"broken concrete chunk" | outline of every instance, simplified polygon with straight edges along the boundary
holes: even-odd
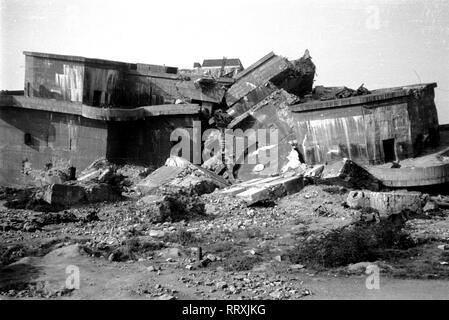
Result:
[[[320,182],[324,184],[331,184],[338,185],[349,188],[370,190],[375,191],[380,190],[382,183],[365,169],[363,167],[348,159],[344,159],[342,160],[325,166],[321,175]]]
[[[319,179],[321,176],[325,166],[322,164],[318,164],[320,165],[316,165],[311,168],[307,169],[304,174],[305,179],[306,178]]]
[[[301,59],[291,62],[285,58],[275,55],[273,52],[271,52],[243,71],[236,75],[236,82],[230,87],[225,96],[227,104],[231,107],[244,97],[248,95],[253,91],[260,87],[265,85],[269,82],[273,83],[277,88],[281,88],[300,97],[312,91],[313,80],[315,72],[315,67],[310,56],[305,54]],[[269,92],[261,92],[261,99],[265,98]]]
[[[303,176],[291,176],[293,177],[282,178],[278,178],[270,182],[260,183],[250,187],[246,190],[235,195],[244,200],[248,205],[256,203],[261,201],[272,200],[286,195],[295,193],[299,191],[303,188]]]
[[[199,215],[203,215],[206,213],[204,201],[195,193],[189,189],[178,187],[163,187],[160,191],[160,195],[149,195],[142,198],[137,202],[137,205],[140,210],[148,215],[149,220],[155,223],[159,223],[167,221],[178,221]]]
[[[86,185],[68,184],[54,184],[47,187],[43,198],[48,204],[55,205],[70,206],[86,202],[95,203],[93,202],[114,201],[120,199],[120,192],[108,184],[102,183],[91,183]]]
[[[437,210],[438,208],[438,204],[432,201],[428,201],[428,203],[427,201],[423,208],[423,211],[427,213],[427,212],[431,212]]]
[[[115,201],[120,199],[120,193],[110,185],[105,183],[101,183],[97,184],[90,184],[83,187],[85,191],[86,197],[87,202],[92,203],[96,202],[111,201]]]
[[[351,191],[348,196],[347,203],[351,208],[371,208],[376,210],[381,214],[385,215],[398,214],[405,210],[418,213],[422,213],[422,194],[419,192],[397,191],[387,192],[357,191]]]
[[[162,166],[154,171],[144,179],[137,185],[138,190],[143,194],[151,194],[155,192],[159,188],[165,184],[169,182],[175,178],[183,171],[183,167],[171,166]]]
[[[54,184],[49,186],[48,186],[45,192],[44,199],[46,202],[52,205],[59,205],[68,206],[76,204],[83,202],[86,198],[86,194],[85,189],[81,186],[65,184]]]
[[[206,169],[191,163],[182,157],[173,156],[166,160],[166,165],[159,168],[149,175],[137,185],[138,190],[143,194],[155,194],[164,186],[173,186],[187,188],[199,195],[212,192],[217,188],[222,188],[229,185],[225,179]]]

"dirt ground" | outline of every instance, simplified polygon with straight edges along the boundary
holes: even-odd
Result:
[[[299,299],[447,299],[449,290],[449,247],[445,247],[449,238],[449,210],[440,209],[424,214],[408,216],[392,233],[380,232],[370,213],[348,208],[345,203],[349,190],[335,186],[308,185],[299,192],[271,202],[248,207],[242,201],[216,193],[200,196],[205,205],[206,215],[186,217],[181,221],[156,223],[149,218],[150,214],[139,205],[136,198],[128,198],[121,201],[80,206],[56,212],[39,212],[23,209],[13,209],[5,207],[5,200],[0,201],[0,248],[1,252],[0,295],[3,299]],[[368,265],[374,265],[379,270],[378,287],[369,287],[371,273],[366,273]],[[79,275],[79,288],[66,284]],[[367,244],[363,241],[372,237],[375,241]]]

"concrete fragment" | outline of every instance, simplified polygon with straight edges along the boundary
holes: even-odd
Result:
[[[265,85],[270,82],[278,88],[283,88],[288,92],[296,95],[301,96],[312,91],[312,87],[315,71],[315,67],[311,60],[310,55],[306,54],[300,59],[291,62],[284,58],[276,55],[271,52],[235,76],[236,82],[230,87],[225,96],[228,106],[232,106],[237,103],[241,104],[240,108],[245,108],[245,101],[240,101],[245,97],[249,100],[255,100],[256,103],[267,96],[271,90],[263,90]],[[256,94],[251,95],[255,90]],[[240,112],[237,108],[235,111]]]
[[[382,185],[380,180],[379,180],[372,175],[365,169],[363,167],[348,159],[343,159],[342,161],[338,161],[332,164],[325,166],[321,175],[320,182],[324,184],[337,185],[349,188],[360,189],[365,189],[374,191],[378,191]]]
[[[151,194],[155,192],[160,187],[175,178],[183,171],[183,167],[171,166],[162,166],[154,171],[137,185],[138,190],[143,194]]]
[[[348,196],[347,203],[351,208],[371,208],[376,210],[381,214],[388,215],[401,213],[402,211],[407,210],[418,213],[422,213],[422,202],[421,198],[422,194],[418,192],[399,191],[387,192],[359,191],[351,191]]]
[[[173,156],[168,158],[165,165],[156,170],[149,175],[137,185],[138,190],[143,194],[156,194],[161,187],[169,185],[179,187],[183,187],[191,190],[199,195],[212,192],[217,188],[222,188],[229,185],[227,181],[218,175],[192,163],[185,159],[177,156]]]
[[[44,196],[44,201],[52,205],[59,205],[68,206],[80,203],[86,200],[86,193],[84,188],[80,186],[76,185],[64,184],[52,184],[46,188]]]
[[[283,178],[279,178],[272,181],[271,182],[261,183],[242,192],[237,194],[236,196],[245,200],[248,204],[252,204],[260,201],[269,200],[273,200],[280,197],[300,191],[303,187],[303,176],[293,176],[291,177]]]
[[[349,207],[354,208],[365,208],[370,206],[370,200],[369,196],[370,195],[366,196],[364,191],[351,191],[348,196],[346,202]]]
[[[171,258],[172,259],[181,257],[181,252],[179,248],[166,248],[160,252],[160,256],[166,259],[169,258]]]
[[[165,232],[161,230],[150,230],[149,232],[149,236],[152,237],[157,238],[161,238],[165,236]]]
[[[377,265],[371,262],[359,262],[357,263],[351,264],[347,266],[347,270],[350,272],[357,273],[365,273],[367,268],[372,265],[375,266]]]
[[[104,183],[97,184],[90,184],[83,187],[85,191],[86,197],[87,202],[92,203],[96,202],[111,201],[115,201],[119,199],[120,195],[118,191],[114,189],[111,185]]]
[[[304,177],[307,178],[317,179],[320,178],[325,166],[322,164],[318,164],[320,165],[316,165],[309,169],[308,168],[304,174]]]
[[[423,212],[430,212],[434,211],[438,209],[438,205],[434,202],[433,201],[430,201],[426,202],[426,203],[423,208]]]

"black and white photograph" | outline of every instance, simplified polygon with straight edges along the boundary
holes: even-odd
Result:
[[[0,299],[0,303],[21,300],[133,300],[173,300],[163,308],[178,318],[225,318],[273,315],[276,305],[293,301],[295,310],[312,300],[449,300],[449,2],[444,0],[302,0],[152,1],[130,0],[0,0]]]

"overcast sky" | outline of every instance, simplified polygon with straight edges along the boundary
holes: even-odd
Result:
[[[292,59],[299,58],[308,48],[317,67],[316,84],[331,86],[345,85],[354,88],[363,83],[369,89],[426,82],[437,82],[436,97],[440,123],[449,123],[449,1],[443,0],[338,1],[236,0],[217,1],[131,0],[1,0],[0,34],[1,57],[0,66],[0,89],[22,89],[24,80],[24,50],[64,54],[123,61],[162,64],[190,69],[195,61],[201,62],[206,58],[240,58],[245,68],[271,51]]]

